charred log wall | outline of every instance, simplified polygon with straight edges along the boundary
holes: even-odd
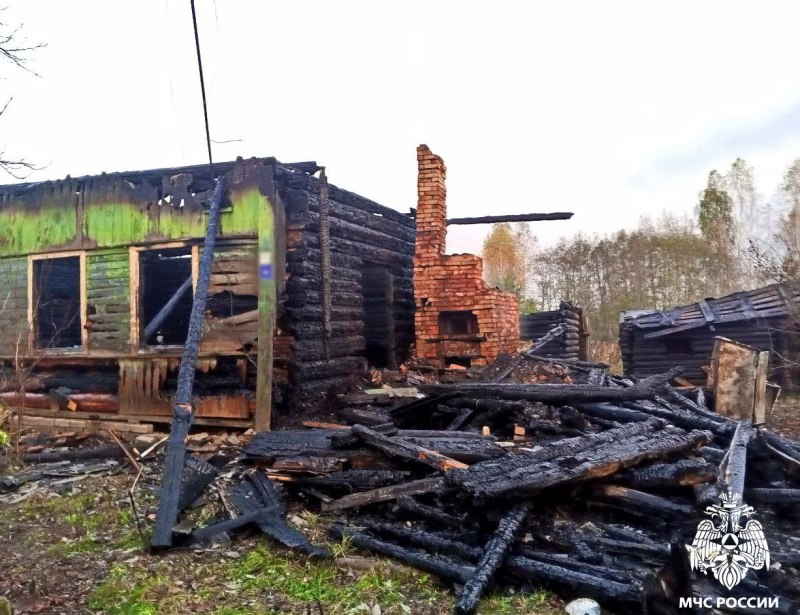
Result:
[[[320,181],[310,174],[279,167],[275,173],[279,196],[285,207],[287,222],[286,283],[278,325],[281,334],[292,338],[289,371],[293,398],[298,400],[350,384],[367,365],[367,345],[387,345],[387,363],[404,361],[414,337],[413,260],[416,223],[410,217],[334,186],[329,186],[329,198],[331,314],[331,343],[328,357],[323,343],[322,250],[320,239]]]
[[[704,327],[654,338],[646,338],[647,330],[640,330],[631,321],[623,321],[620,326],[620,344],[625,374],[637,377],[645,377],[665,371],[669,366],[680,365],[686,368],[682,376],[697,385],[705,384],[707,376],[703,368],[710,364],[715,336],[721,336],[763,350],[770,350],[770,378],[780,378],[783,385],[791,384],[782,378],[786,336],[782,333],[788,326],[784,319],[754,319],[725,324],[718,324],[714,328]]]
[[[587,360],[587,339],[589,335],[583,315],[583,310],[570,302],[560,302],[559,310],[520,315],[520,340],[535,342],[543,337],[555,327],[561,326],[564,332],[553,339],[541,349],[537,351],[537,355],[556,358]]]

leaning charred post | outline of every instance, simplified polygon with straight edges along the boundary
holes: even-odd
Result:
[[[179,371],[177,391],[174,397],[173,419],[162,478],[156,522],[151,543],[152,550],[170,547],[173,542],[173,528],[177,521],[182,478],[186,452],[186,440],[193,417],[192,394],[194,378],[203,324],[221,205],[225,192],[224,175],[217,179],[209,210],[209,216],[187,336]]]

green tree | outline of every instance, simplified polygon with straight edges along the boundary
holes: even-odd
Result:
[[[496,223],[484,241],[482,254],[484,262],[484,275],[486,282],[490,285],[515,294],[519,297],[524,294],[526,284],[523,252],[509,223]]]
[[[717,261],[720,275],[711,289],[714,294],[721,295],[734,290],[739,284],[739,271],[737,255],[737,229],[733,211],[733,206],[731,198],[722,186],[723,179],[716,170],[712,170],[709,175],[707,186],[700,196],[700,200],[697,206],[697,217],[699,230],[703,238],[709,243],[712,253]]]

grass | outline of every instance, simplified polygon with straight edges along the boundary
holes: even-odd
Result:
[[[377,603],[385,615],[436,615],[453,612],[454,595],[433,576],[383,561],[361,558],[348,539],[326,545],[335,557],[330,560],[311,560],[277,547],[263,536],[236,539],[233,544],[210,550],[178,549],[156,556],[148,552],[149,528],[141,535],[123,493],[128,481],[123,475],[108,480],[112,487],[90,489],[88,480],[79,487],[84,491],[57,497],[35,497],[0,512],[2,520],[15,524],[17,546],[29,558],[19,563],[20,571],[38,570],[43,577],[62,576],[66,570],[81,571],[87,581],[69,612],[89,612],[106,615],[246,615],[290,615],[317,611],[320,604],[325,615],[369,615]],[[523,613],[534,615],[555,615],[551,594],[541,593],[490,596],[484,600],[479,611],[481,615]],[[299,512],[303,531],[320,543],[325,533],[325,521],[314,513]],[[365,571],[355,561],[369,565]]]

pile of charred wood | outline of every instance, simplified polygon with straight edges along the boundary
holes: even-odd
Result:
[[[701,389],[685,394],[667,384],[681,369],[635,382],[612,377],[602,364],[510,357],[487,369],[479,381],[420,385],[420,397],[411,401],[383,396],[350,396],[339,414],[343,424],[318,424],[304,430],[257,433],[244,450],[245,480],[233,490],[231,500],[242,516],[193,532],[194,539],[253,523],[276,540],[319,557],[327,555],[284,521],[287,502],[328,513],[333,534],[366,551],[387,556],[436,575],[458,588],[457,613],[473,613],[483,593],[491,587],[531,585],[550,588],[566,599],[592,597],[614,613],[678,613],[679,598],[730,596],[777,598],[768,609],[729,607],[728,612],[794,613],[800,604],[800,523],[798,517],[800,443],[708,410]],[[771,551],[762,569],[763,557],[748,562],[752,570],[730,592],[711,575],[691,570],[689,552],[706,506],[715,506],[729,489],[754,506]],[[560,374],[559,383],[520,383],[517,375],[536,373],[533,364],[547,366],[546,372]],[[196,467],[191,482],[196,488],[181,498],[183,506],[211,480]],[[753,554],[746,547],[732,553]]]

